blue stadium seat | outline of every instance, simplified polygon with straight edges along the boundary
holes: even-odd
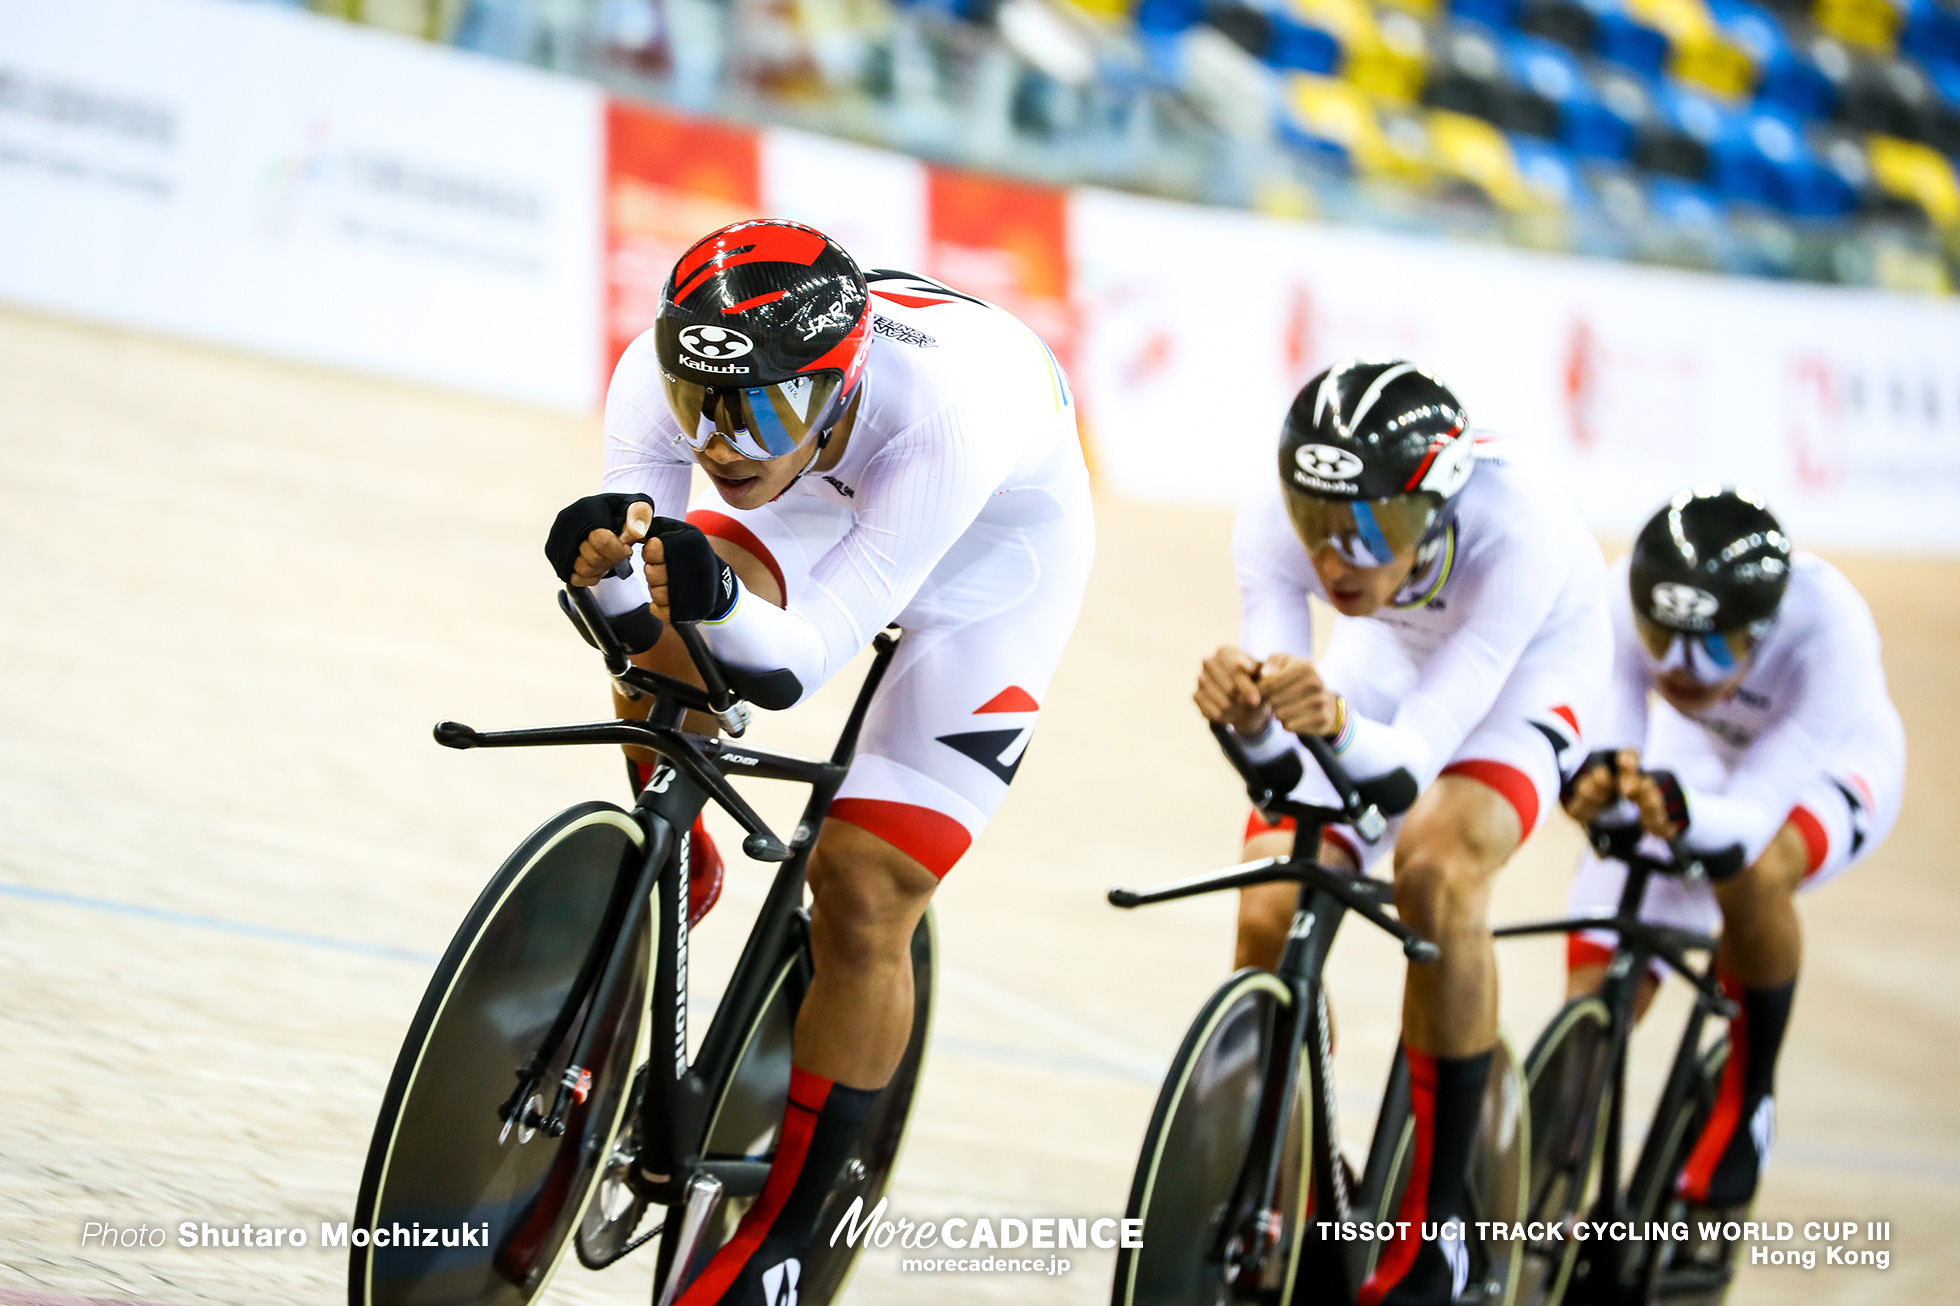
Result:
[[[1900,49],[1927,64],[1946,63],[1960,65],[1960,12],[1932,0],[1905,0],[1905,28],[1901,36]]]
[[[1727,35],[1746,51],[1761,70],[1754,100],[1759,107],[1782,111],[1801,118],[1824,118],[1830,114],[1835,96],[1833,84],[1817,65],[1791,43],[1783,26],[1773,13],[1747,0],[1705,0],[1711,14]]]
[[[1776,112],[1752,111],[1731,115],[1720,138],[1713,144],[1711,178],[1715,189],[1730,201],[1771,207],[1799,217],[1826,217],[1847,213],[1857,206],[1857,196],[1841,175],[1821,160],[1809,146],[1801,122]]]
[[[1266,61],[1274,67],[1320,74],[1332,74],[1340,67],[1342,53],[1340,43],[1332,33],[1302,22],[1288,14],[1275,11],[1272,15],[1272,36],[1265,55]]]
[[[1587,0],[1599,17],[1595,49],[1601,57],[1656,78],[1663,74],[1671,46],[1665,35],[1628,14],[1615,0]]]
[[[1649,180],[1645,189],[1645,199],[1649,211],[1661,219],[1674,225],[1704,228],[1715,227],[1723,222],[1725,211],[1720,198],[1706,186],[1675,177],[1661,176]]]
[[[1199,21],[1203,13],[1202,0],[1141,0],[1134,14],[1134,23],[1145,35],[1173,35],[1182,32]]]
[[[1451,11],[1456,17],[1500,29],[1515,26],[1520,0],[1452,0]]]
[[[1591,195],[1578,159],[1573,152],[1547,141],[1522,135],[1512,135],[1511,141],[1519,169],[1527,186],[1536,198],[1564,212],[1570,212],[1590,207]]]

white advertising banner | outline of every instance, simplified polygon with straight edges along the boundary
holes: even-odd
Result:
[[[1591,522],[1603,531],[1627,535],[1676,488],[1697,480],[1743,481],[1765,495],[1803,545],[1960,553],[1960,307],[1953,301],[1722,278],[1256,217],[1087,190],[1071,199],[1070,250],[1083,333],[1075,374],[1106,483],[1117,492],[1172,501],[1232,502],[1249,474],[1267,474],[1278,423],[1296,388],[1328,362],[1353,354],[1394,354],[1420,361],[1456,389],[1478,422],[1536,442],[1550,451]]]
[[[215,0],[0,0],[0,298],[330,364],[560,407],[590,408],[599,390],[601,94],[592,86],[287,10]]]

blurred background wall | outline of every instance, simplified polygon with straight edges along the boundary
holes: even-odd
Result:
[[[1083,105],[1111,94],[1111,41],[1156,49],[1159,0],[1131,13],[1039,9],[1044,27],[1006,2],[988,12],[720,0],[454,0],[339,7],[363,24],[242,0],[0,0],[0,295],[15,302],[574,411],[596,407],[613,359],[651,321],[664,275],[683,245],[717,224],[756,212],[798,218],[830,231],[866,264],[927,272],[1000,302],[1042,331],[1076,378],[1091,456],[1105,486],[1131,496],[1196,504],[1227,502],[1292,391],[1328,360],[1358,351],[1418,357],[1459,387],[1479,421],[1537,440],[1565,467],[1596,527],[1623,533],[1683,480],[1743,479],[1770,496],[1806,543],[1952,553],[1960,541],[1960,308],[1952,297],[1699,272],[1499,240],[1526,228],[1457,229],[1441,218],[1467,202],[1433,170],[1398,182],[1410,221],[1385,224],[1333,200],[1370,180],[1354,150],[1347,172],[1290,173],[1308,218],[1207,203],[1205,177],[1246,164],[1270,191],[1286,132],[1267,131],[1253,156],[1188,81],[1141,81],[1121,132],[1109,106],[1060,122],[1029,118],[1022,98],[1076,70]],[[1936,208],[1861,203],[1843,215],[1808,214],[1805,239],[1874,240],[1910,226],[1936,255]],[[935,45],[914,87],[905,44],[923,32],[977,44],[962,82]],[[1365,39],[1352,30],[1342,58],[1349,92],[1381,109]],[[1216,6],[1177,30],[1187,55],[1235,29]],[[1009,60],[1008,99],[989,106],[972,81],[987,59]],[[1801,216],[1733,198],[1723,230]],[[1532,137],[1437,106],[1428,124],[1483,122],[1514,156]],[[1140,158],[1193,164],[1181,199],[1175,179],[1126,168]],[[1702,85],[1677,40],[1668,84]],[[1448,70],[1430,59],[1417,89],[1434,101]],[[1164,134],[1169,105],[1191,114],[1189,139]],[[851,124],[914,155],[834,134]],[[1425,39],[1468,24],[1461,1]],[[1323,77],[1266,61],[1261,78]],[[1488,215],[1513,213],[1487,176]],[[1034,179],[1042,170],[1081,177],[1077,185]]]

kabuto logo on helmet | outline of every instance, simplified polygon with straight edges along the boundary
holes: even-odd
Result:
[[[1662,582],[1654,585],[1650,593],[1650,609],[1653,620],[1668,628],[1695,631],[1712,630],[1720,604],[1716,596],[1695,586],[1677,582]]]
[[[1309,488],[1334,493],[1351,494],[1358,493],[1352,482],[1365,469],[1362,460],[1352,452],[1327,445],[1314,443],[1301,446],[1293,455],[1296,465],[1295,482]]]
[[[731,328],[705,325],[692,325],[680,331],[678,340],[684,350],[699,357],[719,361],[740,357],[753,351],[753,342],[747,335]]]

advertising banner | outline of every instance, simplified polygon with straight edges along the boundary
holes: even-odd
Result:
[[[712,229],[761,213],[761,169],[758,137],[755,131],[615,101],[607,106],[605,159],[606,351],[601,388],[628,344],[654,323],[665,278],[685,249]]]
[[[1076,330],[1067,229],[1068,199],[1066,190],[934,166],[929,174],[928,198],[931,248],[925,271],[930,275],[1001,305],[1039,332],[1067,370],[1073,370]]]
[[[1952,301],[1741,280],[1277,220],[1093,191],[1072,194],[1068,229],[1082,331],[1074,377],[1094,416],[1104,484],[1124,494],[1188,502],[1231,502],[1252,467],[1266,464],[1283,410],[1301,383],[1330,361],[1353,354],[1400,355],[1422,362],[1457,390],[1478,422],[1535,442],[1549,452],[1592,524],[1627,534],[1674,490],[1693,480],[1742,481],[1767,496],[1802,544],[1960,552],[1960,516],[1949,509],[1960,489],[1960,309]]]
[[[30,305],[367,371],[566,408],[589,407],[599,366],[598,186],[601,97],[593,86],[291,11],[215,0],[0,0],[0,297]]]

